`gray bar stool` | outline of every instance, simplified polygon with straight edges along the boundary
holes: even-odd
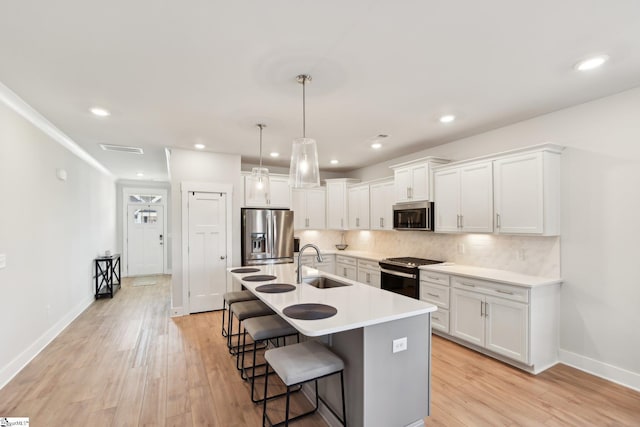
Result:
[[[296,336],[299,344],[299,332],[287,322],[276,314],[268,316],[255,317],[245,320],[243,324],[244,328],[242,351],[242,358],[237,353],[237,367],[241,372],[242,378],[251,381],[251,398],[252,402],[257,403],[263,400],[254,398],[255,382],[255,378],[265,374],[255,375],[256,368],[266,366],[266,364],[256,365],[257,344],[267,343],[271,340],[276,340],[275,345],[280,347],[280,339],[283,339],[283,343],[286,344],[286,338],[292,336]],[[253,340],[253,355],[250,376],[246,371],[250,368],[245,366],[245,355],[248,350],[246,346],[247,333]]]
[[[235,355],[240,349],[240,339],[242,323],[244,320],[255,317],[270,315],[274,314],[274,312],[260,300],[251,300],[249,301],[235,302],[230,308],[231,315],[229,321],[229,328],[227,338],[227,343],[230,354]],[[233,333],[233,321],[234,315],[238,320],[238,333],[235,335]],[[232,336],[238,336],[237,344],[233,345],[232,340]]]
[[[230,309],[231,305],[237,302],[240,302],[259,299],[250,291],[248,290],[241,291],[234,291],[226,292],[223,297],[224,301],[222,316],[222,330],[221,332],[223,337],[227,337],[227,332],[225,328],[225,313],[227,316],[227,325],[228,325],[231,315]]]
[[[265,386],[264,397],[268,396],[267,391],[268,385],[269,367],[270,365],[287,387],[286,396],[285,419],[284,421],[274,425],[267,415],[267,397],[263,401],[263,427],[268,420],[270,426],[288,425],[290,422],[315,413],[318,408],[318,400],[322,401],[338,420],[346,427],[346,413],[344,391],[344,362],[336,355],[321,343],[314,341],[307,341],[302,343],[266,350],[265,355],[266,364],[265,379]],[[300,385],[315,380],[315,409],[290,419],[289,415],[291,387]],[[318,386],[317,379],[340,373],[342,401],[342,419],[318,394]]]

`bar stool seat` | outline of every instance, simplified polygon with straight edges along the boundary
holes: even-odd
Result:
[[[237,302],[230,306],[230,313],[231,313],[229,322],[228,343],[227,343],[231,353],[234,354],[240,349],[240,340],[241,326],[243,321],[250,318],[275,314],[266,304],[259,300],[251,300],[247,301]],[[238,331],[238,340],[237,345],[232,345],[233,329],[233,319],[234,315],[239,320]]]
[[[233,304],[237,302],[247,301],[252,300],[256,300],[257,298],[252,292],[248,290],[242,291],[234,291],[226,292],[223,296],[223,298],[226,310],[223,311],[222,316],[222,330],[221,332],[223,337],[227,337],[227,331],[225,327],[225,312],[227,316],[227,324],[228,326],[231,314],[228,308]]]
[[[286,338],[292,336],[296,336],[299,343],[299,335],[297,330],[277,314],[274,315],[255,317],[245,320],[243,324],[244,330],[242,349],[242,358],[237,357],[237,367],[241,372],[242,379],[247,379],[251,381],[251,399],[255,404],[262,400],[254,398],[255,392],[255,378],[265,374],[256,375],[256,368],[265,366],[265,364],[256,365],[257,344],[271,340],[276,340],[275,346],[280,346],[281,337],[286,345]],[[245,367],[246,343],[246,337],[247,333],[253,340],[253,355],[250,376],[246,371],[249,367]]]
[[[287,387],[286,398],[285,421],[274,425],[283,424],[287,426],[289,422],[314,413],[318,410],[318,400],[321,400],[343,425],[346,426],[344,390],[344,362],[336,355],[321,343],[314,341],[307,341],[302,343],[266,350],[265,359],[267,363],[267,369],[265,379],[265,397],[267,395],[269,369],[270,365]],[[315,380],[315,409],[290,419],[289,414],[290,387]],[[339,373],[341,380],[342,402],[342,419],[318,394],[317,379]],[[263,427],[267,420],[273,426],[267,414],[267,399],[263,400]]]

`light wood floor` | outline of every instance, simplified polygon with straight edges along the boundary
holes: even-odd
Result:
[[[169,278],[165,275],[153,286],[131,286],[131,280],[125,279],[123,287],[112,300],[98,300],[77,319],[0,392],[0,416],[28,416],[33,426],[128,426],[147,425],[170,426],[258,426],[261,422],[261,407],[250,403],[248,384],[240,379],[220,332],[220,313],[206,313],[172,319],[168,317]],[[434,336],[433,341],[432,416],[425,420],[428,426],[562,425],[589,426],[640,426],[640,394],[560,364],[535,377]],[[317,414],[295,424],[299,426],[324,426],[322,419]]]

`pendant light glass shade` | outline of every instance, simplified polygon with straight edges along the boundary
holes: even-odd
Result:
[[[267,125],[261,124],[256,125],[260,128],[260,166],[252,168],[251,181],[248,190],[249,195],[248,196],[251,201],[264,201],[265,204],[269,204],[270,194],[270,181],[268,168],[262,167],[262,130]]]
[[[306,138],[305,84],[311,80],[311,76],[307,75],[299,75],[296,80],[303,85],[303,134],[302,138],[297,138],[293,140],[290,168],[289,177],[289,185],[294,188],[308,188],[320,186],[320,179],[318,158],[317,145],[315,140],[311,138]]]
[[[311,138],[298,138],[293,140],[289,182],[291,187],[298,188],[308,188],[320,186],[319,167],[316,141]]]

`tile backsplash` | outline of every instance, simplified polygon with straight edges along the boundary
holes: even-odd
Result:
[[[447,261],[462,264],[506,270],[520,273],[548,277],[560,277],[560,237],[540,237],[510,236],[487,234],[444,234],[428,232],[398,231],[344,231],[345,242],[349,245],[348,249],[378,253],[387,256],[410,256]],[[298,230],[295,235],[301,238],[301,245],[313,243],[324,249],[334,249],[341,239],[341,232],[332,230]]]

